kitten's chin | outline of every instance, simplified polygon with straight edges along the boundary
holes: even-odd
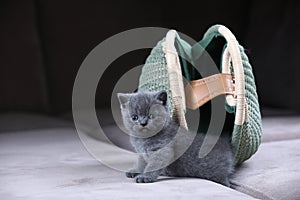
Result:
[[[150,131],[149,130],[148,128],[141,128],[140,131],[141,132],[145,134],[146,134]]]
[[[135,137],[144,138],[148,138],[153,136],[157,134],[157,132],[152,131],[147,128],[141,128],[133,132],[133,134]]]

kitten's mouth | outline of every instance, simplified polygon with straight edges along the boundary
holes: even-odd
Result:
[[[147,127],[148,128],[144,127],[140,127],[138,130],[137,128],[135,134],[137,137],[146,138],[151,137],[155,135],[157,133],[155,132],[149,128]]]

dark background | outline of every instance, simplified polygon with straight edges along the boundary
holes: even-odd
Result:
[[[298,1],[288,0],[264,1],[259,0],[213,1],[198,1],[194,2],[182,1],[143,1],[139,0],[127,1],[109,1],[87,0],[72,1],[46,0],[0,0],[0,56],[1,62],[0,85],[0,112],[14,111],[43,113],[50,115],[60,115],[71,111],[73,81],[83,60],[91,50],[101,42],[109,37],[122,31],[138,27],[155,26],[175,29],[188,35],[196,40],[200,40],[207,29],[214,24],[224,24],[235,34],[238,40],[247,50],[256,78],[259,97],[263,110],[269,108],[281,109],[278,115],[285,112],[300,113],[300,81],[299,76],[300,72],[299,61],[300,9]],[[125,66],[135,66],[144,62],[149,51],[140,51],[137,55],[128,55],[126,59],[115,63],[110,69],[112,74],[119,73],[122,69],[121,63]],[[100,98],[97,98],[97,107],[108,108],[110,104],[110,98],[101,98],[101,96],[110,96],[115,80],[110,76],[102,77],[100,85],[106,85],[100,92]]]

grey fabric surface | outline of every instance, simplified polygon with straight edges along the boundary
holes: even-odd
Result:
[[[43,129],[55,128],[64,127],[74,127],[73,122],[69,120],[65,120],[44,115],[26,113],[14,112],[10,112],[8,113],[1,113],[0,116],[0,134],[3,132],[22,131],[26,130]]]
[[[160,195],[165,198],[187,198],[192,199],[196,197],[240,199],[245,198],[241,194],[208,181],[197,179],[166,179],[162,177],[160,181],[150,186],[138,186],[129,179],[125,178],[123,172],[110,169],[95,160],[87,153],[78,137],[71,121],[39,115],[22,113],[0,114],[0,165],[0,195],[1,199],[58,199],[61,194],[67,199],[89,199],[95,196],[105,196],[101,199],[111,199],[111,193],[116,198],[133,199],[143,195],[150,199],[154,192],[159,191],[156,198]],[[263,117],[263,142],[256,154],[237,169],[231,181],[235,189],[239,191],[261,199],[300,199],[300,194],[298,188],[300,188],[300,154],[299,123],[299,117],[295,116],[286,117]],[[86,133],[81,139],[92,141],[94,151],[106,156],[105,163],[114,163],[114,166],[129,166],[130,162],[127,158],[110,150],[109,145],[100,141],[95,128],[84,122]],[[114,125],[103,126],[106,136],[117,146],[127,149],[132,149],[126,134]]]
[[[42,130],[7,133],[0,134],[0,198],[7,200],[22,199],[26,200],[45,199],[99,199],[103,200],[108,199],[148,199],[234,199],[238,200],[247,199],[253,199],[252,197],[215,183],[205,180],[189,178],[161,178],[158,182],[151,184],[135,184],[132,179],[127,179],[123,173],[109,168],[94,159],[87,153],[79,139],[74,129],[64,128],[59,129]],[[125,163],[128,161],[118,155],[114,155],[107,158],[120,163]],[[104,143],[99,142],[99,150],[103,149],[101,143],[105,147]]]
[[[287,116],[283,117],[267,117],[263,118],[263,129],[262,142],[267,142],[283,140],[287,140],[300,139],[300,116]]]
[[[295,111],[295,110],[279,108],[269,107],[263,106],[265,107],[261,107],[261,113],[263,117],[277,117],[290,116],[294,116],[299,115],[299,112]]]
[[[103,127],[103,131],[113,144],[114,144],[121,148],[126,149],[133,151],[134,149],[130,143],[129,138],[129,136],[125,133],[118,127],[114,126],[105,126],[107,127]]]
[[[260,199],[292,200],[300,200],[300,194],[300,140],[287,140],[283,141],[263,143],[256,154],[252,158],[241,165],[236,171],[231,181],[234,185],[234,188],[240,191]]]

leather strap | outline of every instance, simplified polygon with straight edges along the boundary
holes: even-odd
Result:
[[[234,90],[233,77],[231,74],[221,73],[220,74],[216,74],[202,79],[190,81],[186,86],[185,88],[186,102],[186,107],[190,109],[194,110],[198,108],[210,100],[222,94],[225,94],[234,95]]]

